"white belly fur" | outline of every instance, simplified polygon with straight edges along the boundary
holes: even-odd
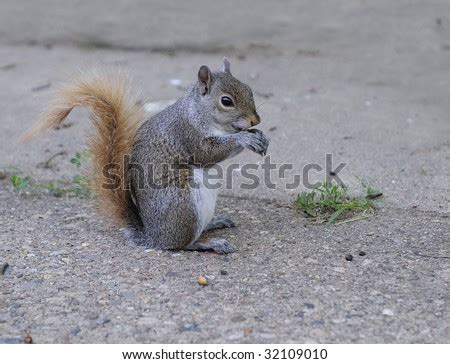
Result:
[[[204,173],[203,169],[194,169],[194,180],[196,184],[196,188],[193,188],[192,191],[194,202],[194,206],[196,206],[199,218],[199,225],[197,233],[197,239],[202,232],[209,223],[213,217],[215,210],[218,189],[207,188],[203,183]]]

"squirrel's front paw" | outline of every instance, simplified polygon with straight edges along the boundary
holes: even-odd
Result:
[[[251,129],[242,133],[242,146],[249,149],[254,152],[259,154],[263,156],[267,153],[268,146],[270,142],[269,138],[264,135],[263,132],[257,129]]]

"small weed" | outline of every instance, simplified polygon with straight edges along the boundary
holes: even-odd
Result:
[[[91,196],[91,190],[89,184],[89,180],[86,176],[80,175],[76,175],[75,177],[74,175],[72,182],[73,186],[71,190],[77,197],[86,198],[90,198]]]
[[[346,221],[368,217],[374,212],[375,208],[373,200],[381,196],[381,192],[377,191],[367,184],[363,184],[366,190],[366,195],[357,197],[349,197],[347,187],[334,184],[325,181],[322,185],[310,192],[303,192],[299,194],[295,202],[297,207],[304,212],[307,216],[315,219],[319,222],[326,222],[326,224],[331,224],[339,220]]]
[[[54,193],[57,189],[56,185],[54,184],[56,183],[50,182],[45,186],[49,193]]]
[[[81,152],[76,152],[75,156],[70,159],[70,163],[77,167],[78,169],[89,159],[89,155],[87,151],[79,151]]]
[[[74,196],[82,198],[89,198],[92,196],[88,178],[82,175],[77,174],[72,179],[71,185],[65,188],[60,187],[54,182],[49,182],[44,184],[33,182],[30,178],[26,177],[24,178],[17,175],[12,175],[10,178],[11,183],[16,191],[20,192],[28,188],[31,188],[37,190],[45,190],[50,194],[57,197],[68,196]],[[76,152],[74,157],[70,159],[70,163],[74,165],[77,169],[81,168],[84,162],[88,160],[89,156],[86,151]]]
[[[56,197],[61,197],[68,194],[69,191],[70,193],[70,189],[62,188],[58,187],[54,182],[50,182],[45,185],[38,185],[38,187],[41,187],[47,190],[49,194],[50,194]]]
[[[10,180],[13,186],[17,192],[20,192],[24,190],[29,187],[30,183],[30,179],[27,177],[23,178],[17,175],[12,175],[10,178]]]
[[[77,197],[86,198],[90,198],[92,194],[91,195],[91,190],[89,184],[89,179],[85,176],[77,174],[73,177],[72,182],[73,186],[71,190]],[[80,169],[85,162],[89,159],[89,153],[86,151],[80,151],[82,152],[77,152],[73,158],[71,158],[70,162],[79,169]]]
[[[363,185],[366,189],[366,198],[372,200],[378,198],[382,196],[382,192],[379,191],[374,189],[373,187],[364,182],[363,181]]]

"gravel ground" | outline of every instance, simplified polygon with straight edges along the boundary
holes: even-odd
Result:
[[[2,264],[9,265],[0,279],[2,294],[0,310],[0,331],[3,339],[31,335],[35,343],[181,343],[277,343],[288,342],[331,343],[341,342],[404,343],[448,343],[448,278],[450,271],[448,264],[449,217],[434,213],[382,209],[368,220],[328,227],[312,224],[297,211],[273,201],[227,197],[220,197],[219,211],[229,213],[239,225],[235,228],[213,232],[214,236],[224,236],[239,246],[236,253],[226,256],[209,253],[154,251],[126,243],[119,232],[98,217],[88,201],[75,198],[58,198],[39,193],[19,195],[3,184],[0,196],[2,214],[0,255]],[[208,287],[197,284],[198,275],[204,275],[209,283]],[[345,260],[350,253],[354,260]]]

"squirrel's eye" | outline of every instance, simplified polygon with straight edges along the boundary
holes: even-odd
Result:
[[[234,105],[233,101],[230,97],[226,96],[222,96],[221,99],[221,104],[225,107],[233,107]]]

